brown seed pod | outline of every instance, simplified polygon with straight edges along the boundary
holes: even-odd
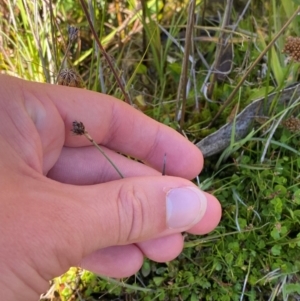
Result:
[[[61,70],[58,76],[57,82],[59,86],[60,85],[72,87],[82,88],[83,86],[83,81],[79,74],[74,70],[72,69],[67,68],[62,70]]]

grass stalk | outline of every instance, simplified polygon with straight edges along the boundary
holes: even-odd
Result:
[[[176,101],[177,105],[176,115],[179,120],[180,118],[180,128],[183,129],[185,115],[187,96],[187,83],[188,77],[187,79],[190,52],[191,48],[191,41],[193,29],[195,5],[196,1],[192,0],[189,5],[188,12],[188,18],[186,30],[185,41],[184,55],[183,59],[180,79],[178,88],[177,93]]]
[[[101,52],[105,58],[111,70],[118,85],[121,90],[124,97],[125,102],[126,102],[131,105],[132,103],[128,94],[125,90],[125,89],[119,76],[111,60],[111,59],[102,45],[100,41],[93,25],[93,23],[90,16],[84,0],[80,0],[81,5],[85,15],[89,24],[90,29],[97,44]]]
[[[207,93],[209,98],[211,98],[214,88],[216,82],[219,74],[220,73],[220,69],[221,59],[224,53],[224,52],[228,51],[228,47],[230,47],[229,42],[229,40],[226,35],[224,30],[229,26],[232,13],[233,4],[233,0],[227,0],[227,2],[223,18],[223,20],[216,50],[215,59],[215,60],[211,69],[214,70],[213,75],[208,88],[208,92]],[[232,58],[227,58],[230,59],[232,62]]]
[[[250,66],[234,89],[223,104],[214,117],[208,125],[207,128],[210,128],[219,117],[220,115],[224,110],[224,109],[230,105],[239,89],[241,87],[248,76],[263,57],[271,48],[277,40],[286,29],[289,25],[299,13],[300,11],[300,6],[298,6],[298,7],[291,17],[288,20],[281,29],[274,37],[266,47]]]

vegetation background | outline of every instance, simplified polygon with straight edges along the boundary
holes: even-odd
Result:
[[[76,86],[113,95],[128,102],[151,117],[176,129],[193,142],[197,142],[227,123],[233,121],[238,111],[259,97],[266,97],[272,91],[283,89],[299,80],[299,64],[297,60],[299,41],[295,40],[295,52],[290,57],[282,52],[288,36],[300,36],[299,0],[278,1],[274,0],[190,0],[87,0],[88,17],[84,12],[80,1],[0,0],[0,71],[4,73],[30,80]],[[143,267],[134,277],[120,280],[109,279],[75,268],[51,282],[49,291],[43,296],[43,300],[201,300],[300,300],[300,202],[299,111],[297,99],[293,105],[279,104],[275,100],[268,109],[268,117],[257,118],[253,125],[254,131],[240,143],[220,154],[206,159],[204,170],[197,180],[201,188],[214,194],[223,204],[223,219],[214,232],[202,237],[187,235],[184,251],[175,261],[159,264],[145,260]],[[89,23],[89,19],[101,44],[100,47]],[[113,66],[117,79],[109,66]],[[293,127],[289,126],[289,120],[293,120]],[[285,122],[277,122],[281,117]],[[78,35],[74,27],[79,29]]]

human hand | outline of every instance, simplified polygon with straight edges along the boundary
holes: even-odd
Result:
[[[199,190],[190,180],[201,171],[203,160],[200,151],[183,137],[171,129],[152,120],[123,102],[106,95],[80,89],[28,82],[7,76],[0,76],[0,185],[1,189],[0,212],[0,290],[3,300],[34,300],[48,288],[48,280],[63,273],[71,266],[80,266],[100,274],[115,277],[124,277],[135,273],[141,267],[144,256],[159,262],[170,261],[180,253],[183,246],[182,231],[197,234],[204,234],[214,229],[220,220],[221,210],[218,201],[212,196]],[[72,135],[72,124],[75,120],[83,122],[90,135],[105,151],[126,177],[122,180],[109,163],[85,137]],[[161,176],[163,157],[167,154],[167,176]],[[142,161],[146,164],[131,160],[118,153],[127,154]]]

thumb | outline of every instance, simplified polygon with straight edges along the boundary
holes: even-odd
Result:
[[[181,178],[162,176],[154,176],[150,177],[126,178],[121,180],[89,186],[75,186],[58,183],[60,194],[68,195],[67,198],[56,198],[58,203],[54,205],[52,200],[50,210],[60,211],[59,217],[56,216],[55,222],[52,226],[52,232],[59,235],[60,246],[64,245],[61,256],[67,256],[70,261],[72,257],[74,262],[68,262],[70,266],[76,264],[84,257],[99,249],[111,246],[128,244],[180,232],[187,230],[200,221],[206,212],[207,204],[206,196],[191,182]]]
[[[102,184],[86,187],[77,188],[71,192],[78,205],[77,211],[72,214],[82,221],[76,231],[81,232],[81,244],[84,248],[83,253],[84,256],[100,248],[117,245],[122,245],[146,240],[187,230],[200,221],[204,215],[207,207],[207,201],[204,193],[199,190],[193,183],[184,179],[173,177],[162,177],[154,176],[150,177],[129,178]]]

